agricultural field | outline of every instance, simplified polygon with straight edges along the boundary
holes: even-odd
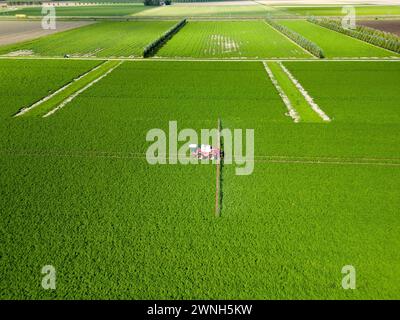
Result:
[[[2,190],[10,190],[1,212],[11,212],[6,208],[26,191],[29,195],[21,211],[14,212],[11,223],[1,227],[7,229],[7,234],[14,234],[14,242],[7,236],[6,245],[14,254],[1,262],[8,266],[16,264],[22,275],[5,268],[7,276],[2,285],[8,285],[20,277],[24,287],[29,286],[30,297],[86,297],[88,286],[96,297],[103,298],[119,296],[128,298],[175,297],[194,296],[203,291],[210,296],[222,293],[224,279],[214,289],[200,279],[204,276],[212,280],[216,276],[207,269],[216,257],[209,255],[216,249],[215,242],[221,234],[213,216],[214,180],[214,166],[154,166],[150,168],[144,158],[135,159],[135,153],[143,152],[146,146],[145,135],[150,128],[166,126],[171,118],[178,120],[181,127],[201,128],[214,126],[217,115],[250,118],[258,117],[260,112],[267,118],[286,122],[283,105],[266,78],[261,64],[174,63],[158,62],[140,63],[125,62],[108,77],[87,91],[60,112],[46,119],[31,117],[8,120],[6,130],[11,136],[2,139],[2,167],[8,167],[9,161],[16,161],[10,170],[1,174],[12,178],[19,171],[21,180],[2,180]],[[42,251],[50,248],[40,244],[33,253],[30,245],[17,248],[11,243],[18,244],[26,238],[30,243],[50,225],[46,238],[51,239],[52,256],[46,258],[63,265],[65,274],[62,292],[55,296],[38,290],[31,272],[44,257]],[[20,183],[25,179],[35,181],[43,196],[34,200],[39,194],[22,190]],[[193,119],[192,101],[199,101],[200,117]],[[243,87],[241,94],[228,85],[215,87],[223,81]],[[124,274],[126,280],[103,291],[103,286],[107,286]],[[220,273],[227,269],[223,264],[231,256],[227,251],[221,258]],[[82,272],[90,272],[84,283],[77,277]],[[114,266],[104,278],[98,271]],[[28,159],[20,158],[22,149],[31,154]],[[161,201],[154,202],[151,190],[157,193]],[[184,86],[174,87],[172,80],[181,82]],[[165,188],[160,181],[170,182],[170,188]],[[21,222],[25,227],[24,233],[19,233]],[[155,280],[154,275],[162,273],[166,275]],[[118,192],[122,184],[125,191],[123,195]],[[73,241],[66,241],[67,234],[71,235]],[[46,179],[38,180],[45,171]],[[49,213],[57,210],[57,218]],[[80,229],[81,237],[73,236]],[[96,185],[93,189],[93,179],[96,175]],[[40,188],[40,183],[45,183],[48,187]],[[195,85],[197,91],[187,90]],[[264,101],[271,101],[267,109]],[[29,211],[29,219],[22,218]],[[106,245],[111,251],[102,251]],[[154,252],[151,258],[145,252]],[[28,133],[31,139],[23,138]],[[216,89],[210,92],[211,85]]]
[[[264,21],[246,21],[248,22],[234,21],[204,22],[190,21],[183,29],[168,42],[166,46],[162,47],[156,56],[163,57],[209,58],[250,58],[295,57],[299,58],[306,57],[313,57],[309,53],[289,40],[284,36],[271,27]]]
[[[32,104],[70,82],[73,79],[85,73],[98,65],[102,61],[65,61],[49,60],[44,63],[38,60],[0,60],[0,76],[2,91],[0,98],[1,103],[0,114],[0,123],[16,114],[19,110]],[[14,85],[18,82],[18,86]]]
[[[18,44],[0,47],[0,54],[4,55],[22,52],[24,55],[39,56],[57,56],[61,57],[67,54],[74,57],[134,57],[141,56],[145,47],[174,25],[176,21],[165,21],[143,22],[102,22],[89,25],[81,28],[58,33],[50,36],[25,42]]]
[[[1,187],[3,193],[1,229],[4,233],[2,288],[14,287],[12,291],[0,290],[4,298],[54,298],[212,299],[375,298],[398,298],[399,274],[393,266],[400,258],[398,251],[400,226],[397,217],[400,170],[389,163],[397,163],[400,156],[398,129],[400,118],[393,102],[400,98],[396,85],[400,78],[400,65],[396,62],[288,62],[284,64],[334,120],[331,124],[295,123],[285,116],[285,106],[268,77],[261,62],[125,62],[107,77],[83,93],[62,110],[48,118],[28,117],[19,118],[3,117],[1,124]],[[225,128],[254,128],[256,133],[255,172],[249,177],[235,176],[234,166],[224,165],[223,212],[219,219],[214,218],[215,167],[211,165],[149,165],[141,155],[147,149],[146,132],[152,128],[167,128],[170,119],[177,120],[180,128],[214,128],[219,116]],[[50,262],[58,267],[59,281],[57,291],[46,291],[37,286],[41,274],[33,271]],[[341,265],[355,263],[360,273],[360,287],[355,291],[346,291],[340,288]],[[358,158],[386,159],[387,165],[357,165]],[[8,68],[32,61],[1,60]],[[17,79],[0,77],[2,86],[11,87]],[[50,61],[56,66],[75,65],[76,61]],[[34,82],[49,86],[48,78]],[[376,99],[377,92],[384,92],[385,99]],[[314,163],[325,158],[332,163]],[[34,61],[47,66],[49,61]],[[32,104],[37,96],[28,99]]]
[[[362,21],[357,21],[358,24],[383,31],[392,33],[397,35],[400,36],[400,20],[378,20],[380,21],[372,20],[366,20]]]
[[[212,3],[208,5],[194,4],[176,4],[172,6],[160,7],[134,13],[135,16],[174,17],[243,17],[290,16],[343,16],[342,6],[329,6],[325,5],[317,6],[277,6],[265,5],[253,2],[247,4],[235,5],[235,2],[228,5],[213,5]],[[369,16],[400,15],[400,6],[355,6],[357,15],[362,16]]]
[[[266,5],[258,2],[246,1],[242,1],[210,3],[206,4],[202,3],[174,3],[174,5],[158,7],[145,6],[141,3],[121,3],[109,4],[87,5],[75,6],[56,6],[56,14],[61,17],[86,17],[90,16],[97,17],[125,17],[129,16],[140,17],[195,17],[246,18],[257,17],[264,18],[268,16],[302,17],[309,16],[343,16],[342,7],[329,5],[307,6],[298,6],[294,5],[288,6],[282,5],[278,6]],[[364,5],[355,5],[357,15],[362,17],[385,16],[400,16],[400,6],[374,5],[362,6]],[[41,6],[34,7],[16,8],[11,7],[7,9],[0,8],[0,16],[14,16],[17,14],[21,14],[29,16],[41,16]]]
[[[329,58],[344,57],[398,57],[396,53],[380,48],[359,40],[337,32],[314,24],[304,20],[280,20],[279,23],[302,35],[315,43],[323,49],[325,56]]]
[[[123,5],[118,5],[81,6],[74,6],[56,7],[56,12],[57,16],[63,17],[72,16],[70,17],[100,16],[126,16],[135,14],[149,9],[142,4],[125,4]],[[20,8],[20,9],[2,12],[0,10],[0,15],[10,16],[21,15],[21,14],[29,16],[42,16],[42,6],[32,7]]]
[[[54,300],[107,299],[160,300],[208,299],[255,300],[296,299],[337,300],[400,299],[400,109],[400,55],[305,20],[301,15],[336,15],[340,6],[275,6],[268,3],[240,2],[186,3],[160,7],[126,4],[60,8],[60,26],[85,23],[47,36],[39,32],[40,18],[13,21],[13,16],[1,16],[0,43],[0,300]],[[357,9],[363,15],[376,15],[377,20],[367,20],[383,27],[379,14],[397,14],[393,6],[364,6]],[[45,287],[43,266],[56,268],[55,287]],[[346,265],[356,268],[356,281],[346,288],[343,269]],[[204,129],[213,129],[219,139],[200,141]],[[192,145],[180,161],[175,161],[182,147]],[[38,16],[38,8],[29,7],[18,10]],[[229,163],[231,135],[233,139],[234,163]],[[395,20],[387,20],[387,30],[394,31]],[[251,168],[247,175],[237,173],[245,167]],[[397,41],[391,37],[393,51]]]
[[[57,29],[53,30],[44,30],[41,25],[40,21],[0,21],[0,45],[4,45],[9,44],[16,43],[37,38],[48,35],[76,28],[92,23],[88,21],[59,21],[57,24]]]
[[[280,11],[271,7],[253,3],[248,5],[225,5],[227,6],[217,5],[213,6],[212,4],[208,6],[192,4],[192,5],[177,4],[172,6],[159,7],[133,14],[137,16],[172,17],[243,17],[266,16],[270,14],[279,14]]]
[[[300,16],[343,16],[343,6],[330,6],[326,5],[324,6],[300,6],[280,7],[279,9],[289,14],[292,14]],[[396,15],[400,15],[400,6],[398,5],[383,6],[375,5],[370,5],[368,6],[355,6],[356,14],[359,16],[375,16]]]

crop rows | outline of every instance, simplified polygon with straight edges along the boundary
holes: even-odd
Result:
[[[53,94],[44,98],[44,99],[26,109],[20,110],[22,111],[16,115],[19,116],[27,113],[29,116],[36,115],[36,116],[41,115],[45,117],[51,115],[66,105],[82,92],[100,80],[114,70],[122,62],[111,60],[105,62],[81,76],[77,78],[58,90]]]
[[[324,58],[324,54],[322,49],[319,46],[297,33],[278,23],[271,19],[267,19],[266,21],[274,28],[284,34],[288,37],[306,50],[313,54],[315,56],[319,58]]]
[[[102,61],[63,61],[49,60],[45,62],[45,67],[42,61],[36,60],[0,60],[0,80],[2,91],[0,98],[0,120],[10,117],[18,112],[21,108],[26,108],[70,82],[73,79],[78,77],[98,65]]]
[[[290,299],[399,298],[398,270],[400,225],[398,219],[400,172],[397,167],[323,164],[284,163],[285,159],[296,158],[351,157],[400,158],[398,127],[400,122],[397,107],[400,63],[394,62],[288,62],[284,64],[334,120],[328,125],[309,123],[294,123],[284,116],[285,108],[260,62],[184,62],[140,61],[125,62],[107,77],[81,94],[66,108],[49,118],[4,118],[0,127],[0,185],[2,192],[0,228],[4,248],[0,262],[2,273],[0,296],[4,298],[204,299]],[[143,153],[149,144],[144,137],[151,128],[167,128],[169,120],[177,120],[180,128],[215,128],[218,116],[222,119],[224,128],[255,128],[255,171],[250,177],[235,176],[234,166],[224,165],[222,210],[220,219],[214,217],[215,167],[202,165],[149,165],[144,159],[124,158],[128,153]],[[359,289],[350,291],[341,289],[341,267],[350,263],[357,267]],[[57,291],[44,291],[40,287],[42,265],[50,263],[57,267]],[[21,84],[23,90],[33,81],[42,82],[41,87],[51,87],[47,79],[30,74]],[[16,78],[0,77],[1,87],[12,88]],[[9,67],[21,67],[21,61],[7,61]],[[280,163],[264,162],[266,157],[284,160]],[[43,70],[53,61],[37,61]],[[64,66],[75,61],[55,61]],[[384,77],[388,80],[375,82]]]
[[[344,28],[341,21],[329,19],[320,19],[310,18],[308,21],[344,34],[372,44],[400,54],[400,39],[397,35],[386,32],[363,26],[356,26],[356,29]]]
[[[183,19],[170,29],[164,33],[161,37],[154,41],[150,44],[146,46],[143,52],[143,56],[144,58],[148,57],[153,54],[163,45],[175,34],[182,28],[184,27],[187,21],[186,19]]]
[[[310,57],[310,54],[290,41],[284,36],[263,21],[248,21],[244,22],[238,21],[221,21],[217,22],[191,22],[168,42],[168,44],[159,51],[157,55],[161,57],[213,58],[262,58],[285,57]]]
[[[328,58],[351,57],[363,58],[370,57],[391,57],[396,55],[382,48],[377,47],[370,44],[348,36],[326,28],[320,26],[305,20],[280,20],[279,23],[296,32],[313,42],[317,45],[324,51],[324,55]]]
[[[53,35],[17,44],[0,47],[0,55],[22,50],[31,51],[33,55],[48,56],[63,56],[68,55],[74,57],[141,57],[144,49],[148,44],[161,36],[166,31],[173,26],[176,22],[172,21],[159,21],[155,22],[105,22],[97,23],[76,29],[58,33]]]

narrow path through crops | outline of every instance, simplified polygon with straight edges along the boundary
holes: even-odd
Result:
[[[377,166],[400,167],[400,158],[359,157],[325,157],[301,156],[279,155],[273,155],[269,156],[265,155],[255,155],[253,159],[245,160],[263,163],[301,164],[316,164],[339,165],[364,165]],[[78,158],[98,158],[115,159],[138,160],[144,160],[148,159],[145,153],[139,152],[118,152],[96,151],[72,151],[50,150],[0,150],[0,155],[12,157],[44,157],[49,158],[53,157]],[[167,162],[170,155],[166,154]],[[211,165],[216,162],[210,161]],[[193,159],[188,157],[185,160]]]
[[[34,115],[43,115],[43,117],[50,116],[63,107],[81,93],[106,76],[122,63],[117,61],[107,61],[102,64],[87,72],[81,76],[75,79],[63,87],[27,108],[23,109],[15,115],[17,117],[25,115],[33,116]]]
[[[302,86],[284,66],[279,62],[269,62],[268,64],[264,61],[264,65],[268,74],[275,86],[278,92],[289,111],[288,115],[292,117],[295,122],[314,122],[314,123],[330,121],[330,119],[319,107],[313,100]]]

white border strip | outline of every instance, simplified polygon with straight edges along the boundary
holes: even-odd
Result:
[[[17,117],[22,115],[26,113],[45,102],[52,98],[59,93],[63,91],[73,84],[75,82],[79,80],[87,75],[92,72],[96,70],[101,66],[106,62],[104,62],[83,74],[77,78],[74,79],[70,82],[64,86],[54,92],[53,93],[38,101],[32,105],[26,108],[22,108],[18,113],[13,116]]]
[[[56,112],[62,108],[74,99],[80,94],[86,90],[105,77],[122,64],[123,63],[122,61],[114,67],[110,69],[105,73],[88,84],[84,87],[73,94],[66,99],[60,104],[56,107],[43,116],[43,118],[45,118],[52,115]]]
[[[278,62],[278,63],[282,69],[290,79],[303,96],[310,106],[322,119],[324,121],[330,122],[331,120],[329,116],[315,103],[313,99],[308,93],[302,86],[299,82],[281,62]]]
[[[300,117],[296,110],[293,107],[289,99],[283,90],[278,83],[278,82],[275,78],[271,70],[265,61],[263,61],[263,64],[266,71],[268,75],[278,92],[280,97],[281,97],[288,110],[288,111],[287,115],[291,117],[294,121],[296,123],[300,122]]]

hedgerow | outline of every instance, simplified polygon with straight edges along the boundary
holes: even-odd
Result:
[[[144,58],[148,57],[152,55],[167,41],[182,28],[184,27],[187,21],[186,17],[170,29],[167,31],[156,40],[146,46],[143,52],[143,56]]]
[[[308,21],[329,29],[339,32],[358,39],[383,48],[400,54],[400,37],[394,34],[371,28],[364,26],[358,26],[354,29],[348,29],[343,27],[340,20],[327,19],[329,18],[317,19],[311,16]]]
[[[271,19],[266,19],[267,23],[275,29],[282,33],[295,42],[300,46],[315,56],[319,58],[325,58],[323,50],[318,46],[318,45],[299,34],[282,25],[277,23]]]

